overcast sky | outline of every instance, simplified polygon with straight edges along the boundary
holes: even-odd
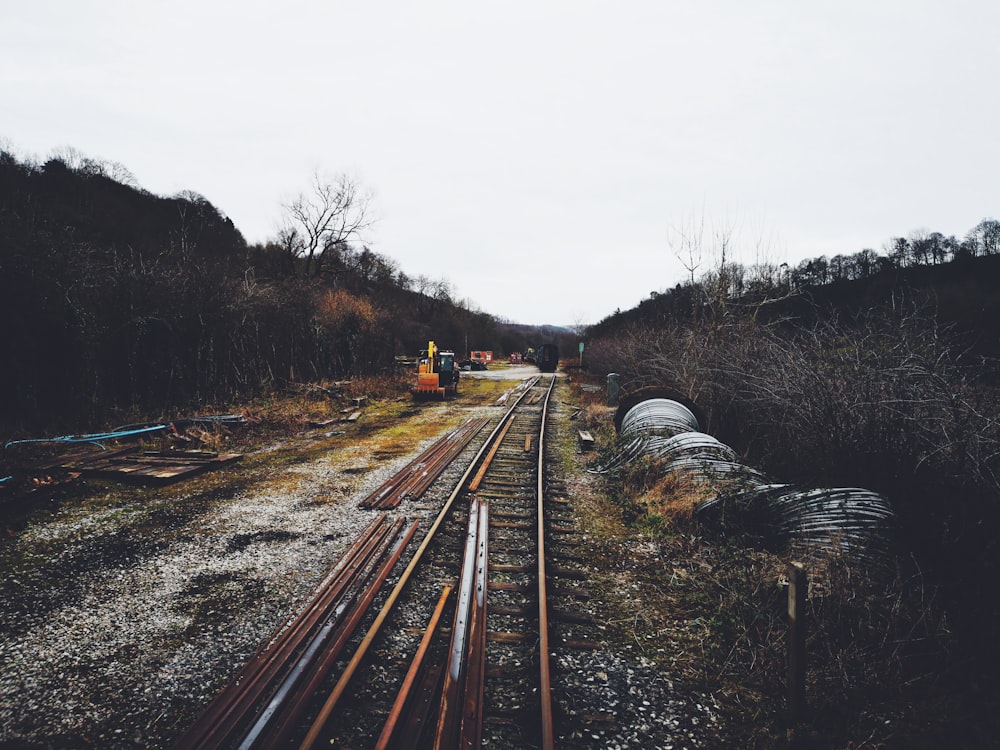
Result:
[[[282,219],[281,204],[308,187],[313,171],[350,174],[373,193],[378,222],[364,240],[410,274],[450,280],[458,296],[497,316],[527,323],[594,323],[684,279],[686,272],[671,250],[670,231],[702,218],[709,227],[730,227],[749,264],[763,247],[766,260],[778,263],[881,247],[887,239],[922,229],[961,236],[985,217],[1000,217],[1000,3],[962,1],[854,2],[569,1],[269,2],[90,0],[0,0],[0,138],[19,155],[42,158],[63,145],[128,167],[143,187],[162,196],[193,189],[207,197],[253,242],[273,238]]]

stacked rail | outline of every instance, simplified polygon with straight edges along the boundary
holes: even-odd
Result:
[[[485,723],[499,709],[501,721],[522,725],[529,745],[553,748],[552,712],[550,692],[542,473],[544,425],[553,378],[541,394],[532,380],[484,441],[375,614],[372,603],[416,532],[416,524],[378,514],[313,594],[308,605],[270,639],[210,705],[179,742],[177,748],[318,748],[338,742],[336,736],[378,715],[386,718],[375,726],[357,730],[363,739],[349,746],[387,748],[427,748],[480,747]],[[396,693],[393,689],[385,709],[356,698],[360,683],[367,685],[385,679],[387,664],[381,661],[377,679],[367,667],[374,644],[384,644],[388,630],[413,620],[395,609],[405,595],[404,608],[434,600],[411,583],[417,578],[426,581],[433,566],[444,565],[444,577],[454,582],[435,588],[436,605]],[[364,501],[370,506],[395,505],[419,495],[467,446],[489,420],[470,421],[432,446]],[[491,680],[515,679],[523,701],[535,704],[534,718],[504,713],[490,693]],[[507,671],[487,651],[496,644],[518,643],[518,663],[538,665],[535,677]],[[526,607],[488,606],[491,589],[500,597],[515,590],[532,604]],[[525,584],[490,578],[492,574],[525,576],[538,588],[524,595]],[[491,550],[493,531],[500,535],[499,550]],[[502,555],[523,555],[516,565]],[[363,636],[358,629],[361,622],[371,622]],[[458,545],[458,528],[464,529],[464,544]]]
[[[546,586],[543,476],[545,411],[553,382],[545,389],[527,389],[501,423],[481,451],[485,454],[462,491],[468,512],[454,513],[450,521],[455,539],[437,547],[436,555],[444,556],[449,548],[458,552],[461,562],[453,594],[447,587],[423,634],[375,746],[378,750],[422,748],[475,748],[484,742],[484,724],[491,724],[491,744],[553,748],[554,739],[549,658],[548,608]],[[441,606],[451,596],[451,633],[445,631]],[[504,702],[511,695],[514,703],[533,707],[524,711]],[[459,549],[456,531],[461,523],[465,537]],[[351,743],[357,738],[330,737],[330,741]],[[538,665],[535,674],[523,672],[526,664]],[[319,747],[323,734],[318,733],[315,744],[302,747]]]
[[[394,475],[391,479],[360,502],[358,506],[364,508],[391,509],[397,507],[404,499],[418,497],[425,492],[428,488],[489,421],[486,417],[469,420],[457,429],[434,443],[415,459]]]
[[[416,532],[416,522],[403,531],[405,518],[390,523],[386,514],[380,514],[366,527],[316,589],[303,610],[279,629],[212,702],[176,745],[178,749],[233,747],[278,747],[285,743],[309,696],[329,673],[385,579]]]

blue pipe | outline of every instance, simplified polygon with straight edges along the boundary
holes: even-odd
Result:
[[[71,444],[86,443],[95,444],[103,450],[107,450],[99,441],[117,439],[165,431],[170,429],[169,425],[157,425],[148,427],[123,431],[77,435],[72,435],[49,438],[29,439],[9,441],[4,445],[4,449],[14,445],[34,443],[48,443]]]

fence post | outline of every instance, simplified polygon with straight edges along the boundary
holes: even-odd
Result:
[[[806,636],[805,607],[808,584],[805,568],[801,563],[793,562],[788,567],[789,586],[788,591],[788,706],[790,723],[794,726],[801,722],[805,714]]]
[[[607,406],[618,406],[620,395],[620,375],[616,373],[609,373],[607,376]]]

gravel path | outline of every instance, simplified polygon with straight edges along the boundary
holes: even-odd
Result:
[[[268,479],[232,493],[221,487],[191,493],[116,491],[102,497],[64,503],[52,517],[32,523],[0,548],[4,596],[0,605],[0,748],[167,748],[263,640],[293,614],[373,514],[356,508],[356,501],[385,480],[433,437],[398,459],[378,460],[377,433],[370,433],[346,448],[276,470]],[[614,724],[572,740],[573,747],[708,747],[712,736],[713,713],[704,702],[680,696],[670,676],[645,656],[611,646],[601,652],[558,655],[564,700],[583,712],[614,716]],[[444,406],[429,405],[407,419],[442,419]],[[571,440],[568,427],[561,439]]]

